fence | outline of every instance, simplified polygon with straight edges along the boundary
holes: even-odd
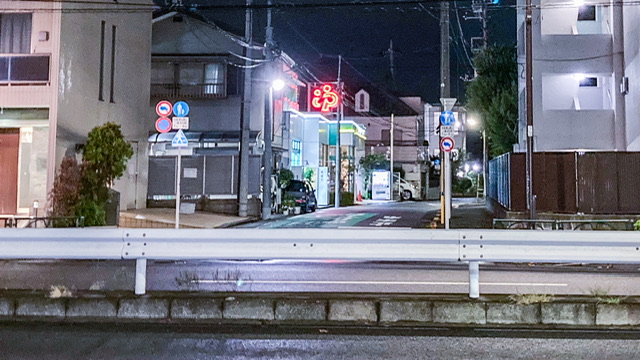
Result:
[[[640,264],[640,236],[633,232],[567,232],[480,230],[366,229],[324,229],[320,231],[306,232],[302,238],[298,232],[287,229],[224,229],[202,230],[138,229],[0,229],[0,259],[35,259],[136,260],[135,293],[139,295],[146,293],[146,276],[147,260],[263,260],[268,259],[307,260],[390,261],[444,262],[468,263],[470,280],[469,296],[473,298],[479,297],[479,262],[612,263]]]
[[[536,197],[536,210],[540,212],[598,214],[640,214],[640,152],[541,152],[533,154],[533,193]],[[488,196],[508,211],[526,211],[525,153],[509,153],[491,160],[489,165]]]

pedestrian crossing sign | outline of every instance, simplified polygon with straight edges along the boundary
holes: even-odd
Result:
[[[175,147],[187,147],[188,145],[188,141],[182,129],[180,129],[175,135],[172,140],[172,146]]]

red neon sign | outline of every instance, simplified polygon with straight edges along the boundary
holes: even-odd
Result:
[[[312,109],[317,111],[324,112],[329,112],[337,107],[339,102],[339,97],[338,93],[331,84],[324,84],[320,86],[313,89],[311,96],[311,105]]]

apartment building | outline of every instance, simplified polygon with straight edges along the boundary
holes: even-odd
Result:
[[[639,97],[637,75],[640,70],[640,62],[638,50],[639,34],[635,20],[640,13],[640,9],[629,2],[534,0],[532,29],[534,147],[534,151],[580,150],[591,150],[638,151],[640,147]],[[524,151],[526,147],[525,86],[525,25],[524,0],[518,0],[518,57],[520,76],[519,84],[520,132],[516,150]]]
[[[132,143],[135,152],[124,177],[115,184],[114,188],[121,193],[121,209],[144,207],[146,191],[146,139],[144,114],[149,100],[149,82],[151,31],[151,1],[135,0],[124,4],[89,1],[74,3],[51,1],[0,1],[0,167],[3,172],[0,182],[0,214],[25,214],[31,211],[36,200],[43,209],[54,180],[57,167],[65,155],[79,155],[88,133],[94,127],[110,121],[121,125],[126,138]]]

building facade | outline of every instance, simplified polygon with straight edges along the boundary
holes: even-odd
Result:
[[[533,130],[535,151],[577,150],[640,151],[640,122],[638,118],[638,102],[640,94],[637,90],[637,75],[640,70],[640,56],[637,50],[639,38],[635,19],[640,10],[635,6],[627,6],[627,1],[616,3],[609,1],[568,3],[555,0],[534,0],[532,29],[533,85]],[[519,77],[519,141],[515,150],[523,152],[526,148],[525,75]],[[525,1],[518,0],[518,60],[522,74],[524,74],[525,50]]]
[[[47,196],[53,184],[57,168],[65,155],[79,156],[88,133],[92,128],[110,121],[121,125],[124,134],[134,147],[134,156],[130,161],[126,174],[113,187],[121,193],[120,209],[144,207],[146,190],[146,133],[143,121],[149,94],[148,90],[151,25],[151,1],[134,0],[139,12],[120,11],[131,5],[107,4],[95,1],[79,3],[28,1],[0,1],[0,101],[0,168],[4,169],[0,182],[0,214],[26,214],[31,212],[36,200],[41,208],[46,207]]]

